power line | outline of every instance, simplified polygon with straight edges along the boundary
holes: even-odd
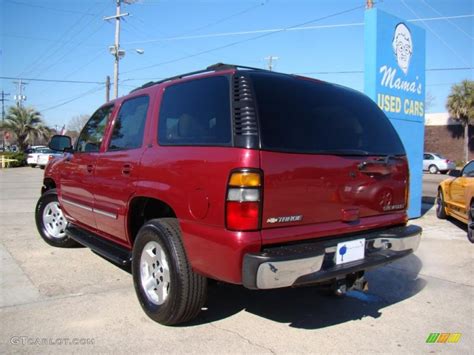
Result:
[[[29,72],[34,72],[38,70],[39,65],[38,65],[41,61],[46,62],[47,60],[55,55],[66,45],[71,42],[69,41],[75,38],[91,24],[95,19],[94,17],[75,33],[70,36],[68,41],[63,41],[68,35],[76,26],[78,27],[81,22],[87,15],[83,14],[67,31],[66,30],[58,40],[62,42],[56,48],[56,45],[52,45],[29,66],[18,76],[22,76]],[[92,4],[87,11],[91,10],[96,5]],[[107,6],[107,3],[99,12],[103,12]],[[74,48],[80,48],[77,44]],[[71,54],[71,50],[70,52],[66,54]]]
[[[278,31],[263,34],[246,39],[234,42],[206,50],[187,56],[178,58],[147,66],[130,70],[126,72],[122,73],[123,74],[147,69],[184,60],[190,58],[215,51],[234,46],[240,44],[258,39],[269,36],[273,34],[286,31],[290,29],[303,26],[312,23],[324,20],[330,18],[342,15],[365,7],[365,5],[361,5],[355,7],[327,15],[301,23],[294,25],[286,27]]]
[[[86,84],[104,84],[104,82],[92,81],[86,81],[70,80],[50,79],[27,78],[22,78],[22,80],[32,81],[43,82],[56,82],[65,83]],[[14,80],[19,78],[15,77],[14,77],[0,76],[0,79],[5,79]]]
[[[189,34],[189,33],[198,32],[202,30],[216,25],[224,22],[228,20],[242,15],[252,11],[265,5],[267,3],[263,2],[261,3],[256,5],[250,6],[250,7],[238,12],[225,17],[210,23],[193,29],[180,34],[177,36],[183,36]]]
[[[327,25],[307,26],[300,26],[293,28],[283,28],[267,29],[253,30],[229,32],[225,32],[186,36],[177,36],[158,38],[140,41],[132,41],[122,43],[125,45],[143,44],[156,42],[180,40],[199,39],[218,37],[237,36],[264,33],[270,33],[286,31],[300,31],[320,29],[338,28],[343,27],[363,26],[365,22],[356,22],[354,23],[332,24]],[[465,14],[463,15],[447,16],[424,18],[410,19],[406,21],[409,22],[436,21],[454,19],[470,18],[474,17],[474,14]]]
[[[468,33],[458,25],[452,21],[448,18],[445,19],[445,20],[454,27],[458,29],[461,32],[470,38],[471,40],[474,39],[474,37]],[[427,2],[425,0],[421,0],[424,4],[437,14],[441,16],[443,16],[442,14]]]
[[[6,0],[7,2],[18,5],[29,7],[40,8],[52,11],[67,13],[82,14],[93,16],[94,16],[94,14],[80,11],[72,10],[68,10],[56,8],[49,7],[41,5],[34,4],[28,3],[12,0]]]
[[[328,71],[306,72],[294,73],[292,74],[299,75],[307,75],[316,74],[320,75],[331,74],[362,74],[365,72],[362,70],[349,70],[347,71]],[[428,72],[437,71],[459,71],[474,70],[474,67],[447,67],[445,68],[428,68],[424,70]]]
[[[449,49],[463,62],[466,64],[470,64],[460,55],[445,41],[438,34],[423,20],[420,17],[404,0],[401,0],[402,4],[419,19],[421,20],[421,21],[430,32],[436,37]]]
[[[101,86],[91,89],[83,93],[78,96],[72,98],[60,103],[40,110],[42,112],[43,112],[57,108],[72,102],[89,95],[94,93],[98,91],[103,89],[102,84]]]

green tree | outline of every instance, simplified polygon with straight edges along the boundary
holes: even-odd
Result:
[[[45,126],[44,122],[40,113],[31,107],[11,106],[5,118],[5,122],[0,126],[3,130],[11,132],[15,137],[21,151],[24,151],[35,138],[48,140],[51,135],[51,130]]]
[[[450,95],[448,97],[446,107],[450,115],[455,119],[460,121],[464,128],[464,159],[467,163],[469,159],[469,124],[474,124],[474,81],[470,80],[464,80],[460,83],[452,86]]]

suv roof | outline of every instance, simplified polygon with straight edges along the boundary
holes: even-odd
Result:
[[[193,76],[210,72],[215,72],[233,69],[235,70],[242,69],[260,71],[275,73],[275,72],[260,68],[246,66],[230,64],[221,63],[217,63],[209,66],[207,68],[200,70],[182,74],[170,77],[156,81],[151,81],[142,85],[142,86],[133,89],[130,93],[146,88],[166,82],[174,80],[181,79],[186,77]],[[291,75],[287,74],[279,73],[282,75]]]

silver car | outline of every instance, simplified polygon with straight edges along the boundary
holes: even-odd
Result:
[[[432,174],[436,174],[436,173],[440,172],[444,174],[451,170],[455,170],[456,166],[455,162],[450,160],[439,154],[435,153],[424,153],[423,164],[423,170],[428,171]]]

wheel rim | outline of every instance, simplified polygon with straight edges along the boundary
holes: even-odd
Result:
[[[67,224],[67,222],[57,201],[54,201],[47,204],[43,211],[43,215],[42,218],[44,227],[48,235],[53,238],[56,239],[64,238],[66,235],[65,231]]]
[[[429,169],[430,173],[434,173],[433,174],[437,172],[437,168],[435,166],[431,166]]]
[[[473,236],[474,218],[474,205],[471,205],[468,217],[468,221],[467,225],[468,229],[468,235],[469,239],[473,240]]]
[[[437,205],[437,211],[438,215],[442,212],[443,204],[442,197],[442,193],[440,192],[438,192]]]
[[[169,294],[170,286],[170,276],[168,260],[162,247],[156,241],[149,241],[143,249],[140,260],[140,278],[142,287],[149,301],[157,305],[163,304],[166,300]]]

